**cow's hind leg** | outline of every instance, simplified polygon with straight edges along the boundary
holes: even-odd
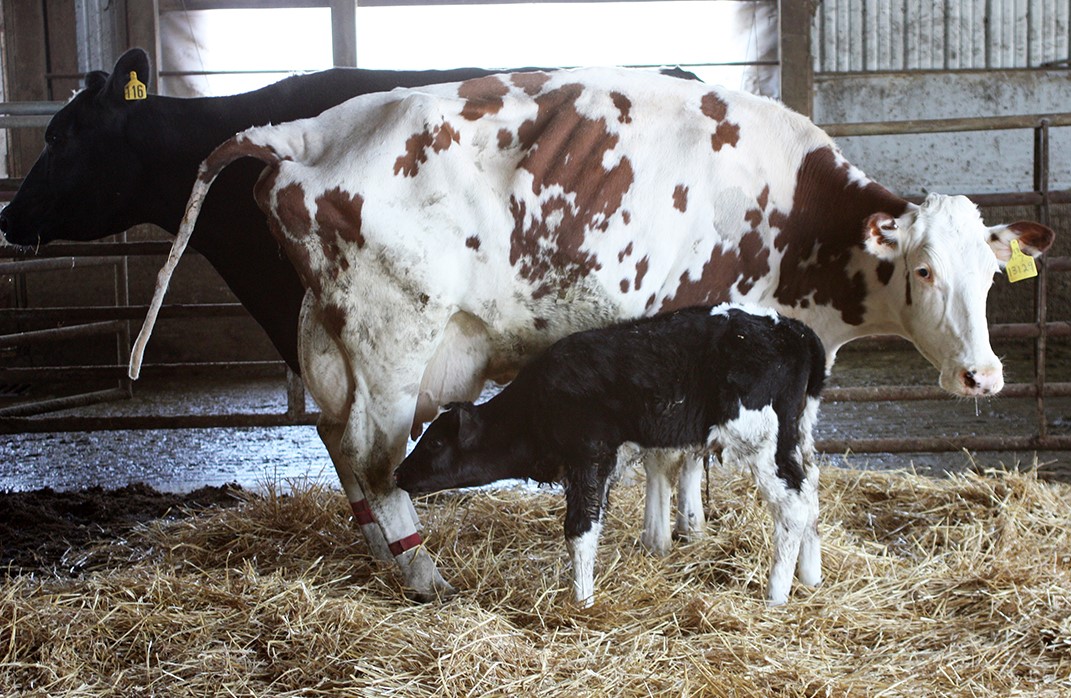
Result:
[[[364,493],[353,474],[352,468],[348,467],[341,455],[341,440],[344,426],[321,418],[317,426],[320,437],[327,448],[356,521],[365,537],[373,554],[377,559],[388,561],[393,559],[388,544],[383,535],[382,529],[376,522]]]

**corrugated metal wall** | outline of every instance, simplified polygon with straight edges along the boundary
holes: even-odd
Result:
[[[880,71],[1032,68],[1069,59],[1071,0],[823,0],[817,10],[814,27],[815,72],[822,73]]]

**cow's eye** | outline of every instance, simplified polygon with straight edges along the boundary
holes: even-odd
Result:
[[[923,266],[916,269],[916,273],[919,278],[924,280],[932,282],[932,273],[928,267]]]
[[[443,448],[444,444],[443,440],[440,438],[433,438],[428,440],[427,447],[431,450],[440,450]]]

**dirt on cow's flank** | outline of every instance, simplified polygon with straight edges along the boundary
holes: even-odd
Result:
[[[709,493],[707,536],[695,542],[678,542],[664,559],[648,555],[638,544],[642,520],[643,483],[615,487],[598,560],[594,608],[574,608],[562,533],[561,492],[523,489],[444,494],[417,501],[428,548],[460,594],[442,602],[418,604],[405,601],[394,569],[367,556],[344,497],[333,489],[305,485],[284,497],[271,490],[228,507],[216,506],[125,527],[119,535],[66,554],[94,561],[76,577],[57,564],[6,577],[0,587],[0,695],[465,696],[689,695],[730,696],[1071,696],[1071,485],[1040,482],[1032,472],[984,472],[939,479],[905,472],[871,472],[825,467],[821,488],[824,584],[817,589],[795,588],[787,606],[770,609],[763,599],[770,552],[770,518],[747,477],[719,470]]]

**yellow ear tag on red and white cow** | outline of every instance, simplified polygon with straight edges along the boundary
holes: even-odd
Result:
[[[1006,272],[1010,282],[1015,282],[1035,277],[1038,275],[1035,260],[1030,256],[1025,254],[1021,251],[1017,240],[1011,240],[1011,257],[1009,261],[1006,265]]]
[[[146,85],[137,79],[137,75],[135,71],[131,71],[129,80],[124,89],[124,98],[126,101],[143,100],[147,98],[147,92]]]

